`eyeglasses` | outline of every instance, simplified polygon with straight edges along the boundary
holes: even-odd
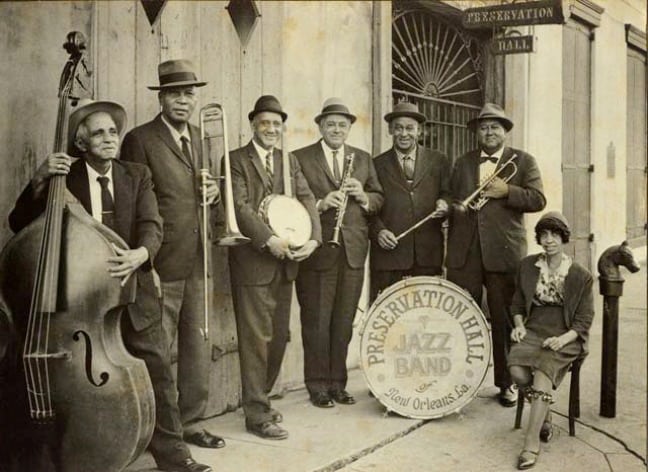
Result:
[[[418,126],[414,125],[408,125],[404,126],[400,125],[397,125],[393,126],[393,132],[396,133],[404,133],[402,132],[410,133],[414,133],[418,131]]]

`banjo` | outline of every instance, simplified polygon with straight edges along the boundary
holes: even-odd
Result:
[[[312,226],[309,213],[299,200],[294,197],[292,189],[292,183],[289,154],[286,150],[286,144],[282,134],[282,159],[284,194],[270,194],[261,201],[258,211],[259,216],[271,229],[276,236],[288,241],[291,249],[302,247],[311,238]]]

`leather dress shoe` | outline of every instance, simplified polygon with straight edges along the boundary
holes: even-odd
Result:
[[[338,390],[332,391],[330,393],[331,398],[336,402],[340,404],[351,405],[356,403],[355,398],[345,390]]]
[[[269,421],[257,424],[251,424],[246,421],[246,430],[262,438],[266,439],[275,440],[280,440],[288,438],[288,432],[273,422]]]
[[[189,457],[182,460],[177,461],[171,461],[167,462],[157,461],[157,466],[160,470],[170,472],[213,472],[213,469],[209,466],[196,462],[193,458]]]
[[[213,434],[208,431],[203,429],[203,430],[184,435],[184,439],[185,441],[203,448],[220,448],[225,447],[225,443],[224,439],[219,436]]]
[[[328,393],[324,392],[315,392],[310,395],[310,400],[313,405],[320,408],[330,408],[335,406]]]
[[[513,386],[510,386],[505,388],[501,388],[498,397],[499,402],[502,406],[507,407],[512,407],[516,405],[518,396],[517,389],[514,389]]]

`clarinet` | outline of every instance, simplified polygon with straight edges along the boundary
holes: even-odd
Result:
[[[328,241],[328,244],[334,247],[340,247],[340,241],[339,243],[341,228],[349,198],[348,192],[342,190],[343,194],[343,203],[337,208],[336,217],[336,222],[334,227],[332,239]],[[353,166],[354,152],[345,156],[344,161],[344,173],[340,187],[343,188],[348,179],[350,178],[353,171]]]

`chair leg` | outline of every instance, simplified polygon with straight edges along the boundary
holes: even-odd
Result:
[[[520,387],[518,390],[518,397],[516,411],[515,423],[514,428],[519,430],[521,427],[521,423],[523,412],[525,399],[524,392],[523,394],[524,389]]]
[[[575,436],[575,418],[580,418],[580,402],[579,381],[581,362],[583,362],[579,359],[572,363],[571,372],[571,378],[569,398],[569,436]]]

